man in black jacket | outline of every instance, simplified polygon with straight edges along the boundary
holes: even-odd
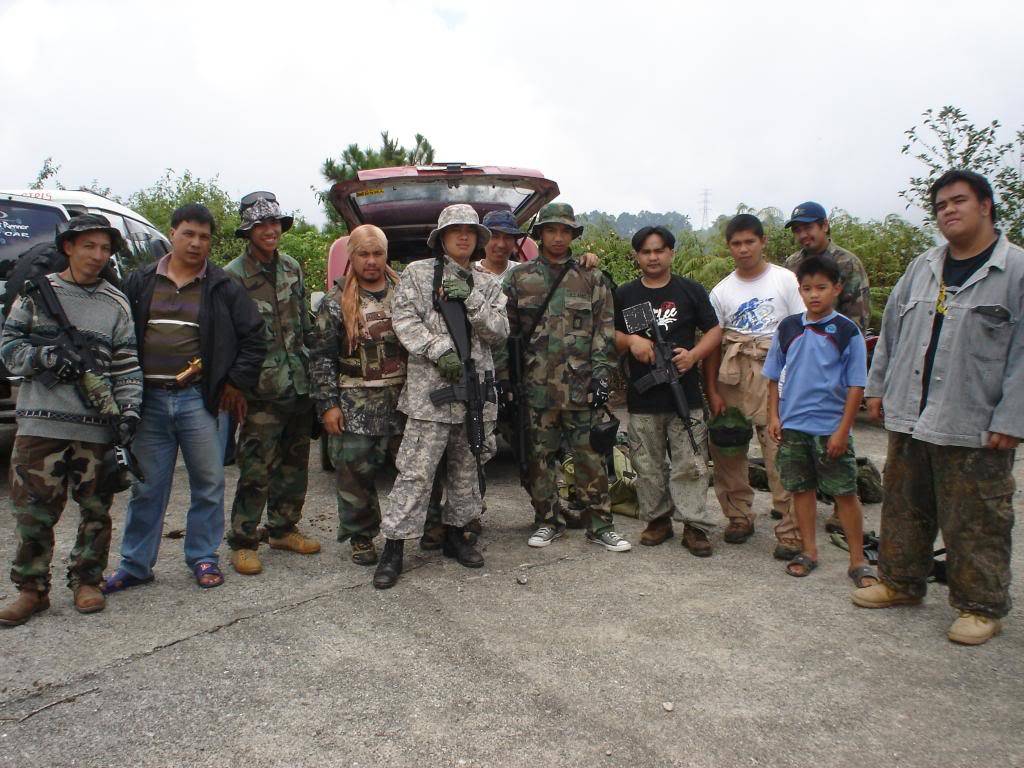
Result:
[[[142,420],[133,446],[145,480],[135,485],[127,511],[119,569],[106,579],[104,590],[107,594],[152,581],[178,450],[182,451],[189,476],[191,501],[186,520],[185,559],[201,588],[211,588],[223,583],[216,552],[224,532],[224,472],[217,423],[217,411],[230,411],[240,423],[245,417],[246,400],[239,390],[255,386],[266,350],[262,320],[252,299],[220,268],[207,262],[215,223],[208,209],[196,203],[175,209],[171,219],[172,252],[154,264],[139,269],[126,278],[123,289],[131,304],[144,380]]]

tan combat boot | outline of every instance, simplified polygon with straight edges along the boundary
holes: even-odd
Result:
[[[656,546],[661,544],[674,535],[671,517],[667,515],[650,520],[640,536],[640,544],[646,546]]]
[[[261,573],[262,569],[262,565],[256,549],[238,549],[232,551],[231,558],[231,563],[236,572],[242,575],[255,575]]]
[[[99,587],[95,585],[86,585],[80,584],[73,590],[75,609],[80,613],[86,614],[102,611],[105,607],[105,598]]]
[[[867,608],[885,608],[903,605],[917,605],[921,603],[921,598],[895,591],[883,582],[879,582],[862,588],[855,589],[851,594],[851,600],[857,606]]]
[[[970,645],[981,645],[1000,633],[1001,627],[1001,620],[980,614],[966,611],[961,611],[958,618],[951,626],[947,634],[950,641],[961,644]]]
[[[278,538],[272,537],[268,538],[268,543],[271,548],[275,549],[291,551],[301,554],[314,554],[320,552],[321,548],[320,542],[315,539],[305,536],[296,530],[293,530]]]
[[[17,626],[25,623],[34,615],[50,608],[48,594],[39,592],[33,588],[20,591],[16,600],[0,611],[0,626]]]

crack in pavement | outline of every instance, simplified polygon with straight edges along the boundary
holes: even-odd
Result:
[[[38,698],[48,693],[87,680],[95,678],[104,673],[150,657],[158,653],[199,637],[212,635],[245,621],[277,614],[293,610],[343,591],[350,591],[371,585],[371,581],[361,581],[331,588],[301,599],[281,604],[262,610],[255,609],[238,613],[228,620],[203,628],[148,649],[117,658],[79,675],[48,683],[33,691],[26,691],[18,695],[0,701],[0,710]],[[512,573],[555,566],[570,562],[591,559],[586,556],[578,557],[563,555],[552,561],[536,563],[526,563],[502,569],[495,569],[495,573]],[[416,564],[410,564],[402,570],[406,574],[425,567],[440,565],[446,561],[424,557],[418,554],[410,553]],[[467,575],[461,581],[471,581],[481,577]],[[10,718],[0,718],[5,721],[11,722]]]

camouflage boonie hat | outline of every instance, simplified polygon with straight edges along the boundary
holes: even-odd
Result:
[[[740,455],[746,453],[749,443],[753,436],[753,429],[751,423],[737,407],[730,406],[721,414],[709,420],[707,424],[710,441],[726,455]]]
[[[64,253],[62,246],[65,241],[81,233],[91,231],[102,231],[107,233],[111,240],[111,253],[116,254],[125,249],[125,242],[119,230],[112,226],[107,218],[102,215],[93,213],[88,213],[72,217],[65,223],[58,224],[55,242],[58,252]]]
[[[569,227],[573,232],[573,239],[581,237],[584,227],[576,222],[573,208],[568,203],[550,203],[541,209],[531,229],[530,234],[536,240],[539,236],[539,229],[546,224],[562,224]]]
[[[428,248],[433,249],[440,233],[448,227],[458,225],[473,225],[477,232],[477,250],[482,250],[484,246],[489,240],[491,235],[489,229],[481,224],[477,213],[471,205],[465,204],[454,204],[448,206],[441,211],[436,228],[429,235],[427,241]]]
[[[281,224],[282,233],[289,230],[293,224],[293,217],[282,213],[279,203],[272,193],[253,193],[244,197],[239,211],[242,224],[235,231],[235,236],[239,238],[247,238],[249,233],[255,225],[271,219],[278,220]],[[255,197],[255,201],[246,203],[246,198]]]

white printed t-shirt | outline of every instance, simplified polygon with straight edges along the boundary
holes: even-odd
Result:
[[[751,280],[740,278],[734,271],[715,286],[710,295],[712,305],[724,330],[732,330],[755,336],[772,336],[780,322],[788,316],[805,312],[805,306],[799,291],[799,284],[793,272],[776,264],[769,264],[767,270],[758,277]]]

